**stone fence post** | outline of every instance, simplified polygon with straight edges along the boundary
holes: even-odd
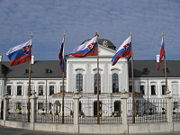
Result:
[[[168,95],[166,98],[167,104],[167,114],[166,112],[167,122],[168,122],[172,123],[172,119],[173,115],[172,116],[173,112],[172,100],[172,96]]]
[[[37,102],[37,98],[34,94],[30,97],[31,109],[30,122],[33,123],[35,123],[36,119],[36,106]]]
[[[80,96],[78,92],[75,92],[73,97],[74,103],[74,113],[73,117],[74,115],[73,119],[74,117],[73,121],[74,125],[78,125],[79,124],[78,119],[79,121],[79,99],[81,98],[81,94]]]
[[[3,110],[2,112],[2,99],[0,97],[0,118],[2,121],[3,116],[2,115]]]
[[[4,100],[3,109],[3,120],[6,121],[7,119],[8,111],[9,101],[9,97],[7,96],[5,96],[3,100]]]
[[[128,117],[127,119],[127,101],[128,97],[129,97],[127,93],[122,93],[121,98],[120,96],[121,100],[121,113],[122,111],[121,115],[122,119],[122,123],[123,125],[127,125],[128,122],[127,121]]]

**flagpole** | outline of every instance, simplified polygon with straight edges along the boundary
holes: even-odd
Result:
[[[132,80],[131,78],[132,84],[132,123],[135,123],[135,109],[136,111],[135,104],[135,91],[134,78],[134,60],[133,55],[134,57],[133,50],[132,48],[132,53],[131,66],[131,74]],[[132,33],[130,33],[131,39],[131,45],[132,43]]]
[[[62,96],[62,124],[64,124],[64,97],[65,93],[64,88],[64,71],[63,74],[63,80],[61,81],[63,81],[62,85],[63,83]]]
[[[99,52],[98,39],[97,41],[97,124],[100,124],[100,114],[99,116],[100,111],[100,107],[99,104],[100,106],[99,101],[99,87],[100,89],[99,84],[99,78],[100,80],[99,76],[100,78],[99,73]],[[99,35],[96,31],[96,35],[99,36]]]
[[[165,44],[164,47],[164,69],[165,83],[165,91],[166,89],[165,94],[168,92],[168,88],[167,77],[167,66],[166,57]],[[162,32],[162,39],[164,43],[164,32]]]
[[[32,58],[30,59],[30,61],[29,61],[29,74],[28,77],[29,77],[29,84],[28,84],[28,104],[27,104],[27,110],[28,110],[28,122],[30,122],[31,70],[32,70],[32,64],[31,63]],[[30,32],[30,38],[32,40],[32,32]],[[31,56],[32,57],[32,56]]]
[[[63,86],[62,91],[62,124],[64,124],[64,98],[65,94],[64,83],[65,75],[63,70],[62,74],[63,76],[62,85],[63,83],[62,88]],[[63,38],[64,41],[64,45],[65,43],[65,32],[63,36],[64,40]],[[63,47],[63,49],[64,49],[64,48]]]

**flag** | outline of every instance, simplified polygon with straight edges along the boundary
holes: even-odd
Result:
[[[163,57],[165,57],[165,53],[164,44],[164,35],[162,36],[161,47],[159,55],[159,59],[158,64],[157,71],[160,71],[160,69]]]
[[[98,55],[98,51],[97,42],[98,36],[97,34],[91,39],[86,41],[79,46],[75,51],[70,54],[75,57],[81,57],[92,56],[96,56]]]
[[[63,73],[64,72],[65,64],[64,50],[64,49],[65,35],[62,40],[62,43],[60,48],[59,57],[59,61],[60,69]]]
[[[32,39],[30,39],[30,40],[26,42],[11,48],[9,50],[6,54],[10,61],[9,62],[11,66],[15,66],[19,64],[24,63],[31,60],[32,44]]]
[[[123,57],[131,57],[132,55],[131,40],[131,36],[129,36],[122,44],[118,49],[112,59],[112,65],[115,65],[120,58]]]

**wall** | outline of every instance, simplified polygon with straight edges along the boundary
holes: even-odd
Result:
[[[0,120],[0,125],[15,128],[19,128],[31,130],[44,131],[56,132],[67,133],[78,133],[87,134],[85,133],[94,134],[116,134],[125,133],[123,134],[132,133],[138,133],[136,134],[145,133],[167,133],[180,132],[180,123],[157,123],[139,124],[132,124],[128,125],[116,124],[109,125],[111,124],[104,124],[100,125],[94,124],[90,124],[84,125],[86,124],[81,125],[65,124],[54,124],[40,123],[36,123],[33,125],[29,123],[22,122],[8,121],[4,122],[3,120]]]

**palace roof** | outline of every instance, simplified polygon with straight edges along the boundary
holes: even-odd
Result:
[[[56,60],[53,60],[49,61],[35,61],[35,62],[32,66],[32,78],[62,78],[62,73],[59,68],[59,62]],[[134,76],[137,77],[164,77],[163,70],[164,72],[163,64],[164,63],[162,63],[160,72],[157,72],[157,64],[155,60],[134,60]],[[12,67],[6,62],[1,62],[0,65],[0,77],[3,78],[5,77],[10,78],[27,78],[28,76],[29,67],[29,63],[26,63],[22,64]],[[168,77],[180,77],[180,60],[168,60],[167,63],[167,69]],[[131,76],[131,63],[129,60],[129,76]]]

